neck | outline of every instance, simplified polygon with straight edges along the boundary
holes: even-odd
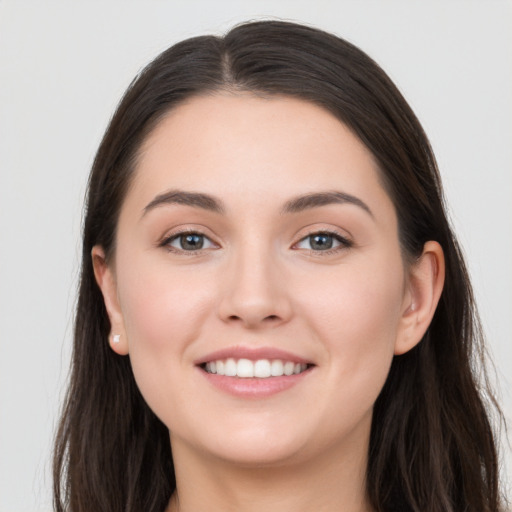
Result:
[[[367,454],[358,448],[341,451],[332,447],[314,461],[310,460],[265,467],[249,467],[207,456],[174,439],[172,445],[176,476],[177,489],[170,502],[166,512],[194,512],[207,510],[213,512],[284,512],[288,511],[299,512],[333,512],[341,509],[345,512],[368,512],[372,510],[366,498],[365,479],[367,464]]]

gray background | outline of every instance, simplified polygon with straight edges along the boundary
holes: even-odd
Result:
[[[418,115],[430,137],[441,168],[452,219],[466,253],[489,342],[496,363],[503,407],[510,421],[512,413],[511,373],[512,363],[512,2],[495,0],[383,1],[208,1],[0,2],[0,512],[51,511],[49,466],[51,439],[67,375],[79,258],[81,210],[87,175],[101,136],[120,96],[137,71],[160,51],[182,38],[209,32],[220,33],[241,20],[271,16],[310,23],[347,38],[374,57],[394,79]],[[512,465],[509,448],[503,456]]]

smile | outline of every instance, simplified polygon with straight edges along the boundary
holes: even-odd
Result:
[[[234,346],[221,349],[204,356],[194,362],[197,369],[210,385],[222,392],[243,399],[263,399],[295,387],[305,380],[308,380],[316,366],[314,362],[297,354],[273,347],[261,347]]]
[[[267,379],[268,378],[297,375],[307,370],[310,365],[303,363],[296,363],[292,361],[277,359],[259,359],[255,361],[245,358],[237,359],[233,358],[220,359],[204,363],[203,368],[207,373],[230,377]]]

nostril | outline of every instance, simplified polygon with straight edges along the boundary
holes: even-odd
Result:
[[[263,321],[267,321],[274,322],[280,319],[278,315],[269,315],[265,317],[264,316]],[[243,319],[239,316],[235,315],[230,315],[229,318],[230,321],[240,321]]]

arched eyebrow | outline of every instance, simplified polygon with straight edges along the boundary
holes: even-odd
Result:
[[[343,204],[348,203],[360,207],[373,218],[374,216],[368,205],[360,199],[352,195],[338,191],[327,191],[307,194],[294,198],[286,202],[281,212],[282,214],[297,213],[309,209],[332,204]]]
[[[181,204],[211,211],[221,214],[226,213],[222,201],[208,194],[178,190],[171,190],[156,196],[144,209],[143,216],[151,210],[159,206],[170,204]]]
[[[305,194],[291,199],[285,203],[280,213],[283,214],[298,213],[313,208],[334,204],[343,204],[348,203],[359,207],[369,214],[373,218],[373,214],[368,205],[358,198],[352,195],[338,191],[328,191]],[[226,209],[222,201],[208,194],[178,190],[171,190],[156,196],[144,209],[143,216],[151,210],[159,206],[171,204],[181,204],[203,209],[224,215]]]

